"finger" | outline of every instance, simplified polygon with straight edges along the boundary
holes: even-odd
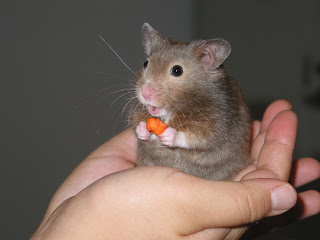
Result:
[[[246,236],[253,239],[257,238],[259,236],[281,227],[286,226],[291,223],[309,217],[319,214],[320,208],[320,194],[316,191],[311,190],[301,193],[299,193],[297,202],[295,206],[287,212],[281,215],[268,218],[265,218],[258,222],[258,224],[254,225],[247,231]]]
[[[290,185],[280,181],[269,179],[257,179],[241,182],[221,182],[213,181],[197,182],[193,181],[192,186],[184,187],[187,181],[186,179],[180,186],[180,190],[178,196],[182,197],[178,205],[177,212],[182,213],[188,216],[192,216],[192,218],[182,224],[187,229],[197,226],[194,230],[213,228],[234,227],[254,222],[264,217],[281,214],[291,208],[295,205],[297,196],[294,188]],[[187,193],[183,189],[188,189]],[[180,222],[185,220],[181,218]],[[184,234],[190,234],[185,231]]]
[[[309,190],[298,194],[298,202],[297,206],[298,210],[297,218],[300,219],[306,218],[320,213],[320,193],[314,190]]]
[[[252,141],[254,141],[258,135],[260,131],[261,123],[261,122],[256,120],[252,122],[252,138],[251,136]]]
[[[271,122],[274,118],[279,112],[287,110],[291,110],[292,106],[291,105],[288,101],[284,100],[278,100],[274,102],[266,109],[266,110],[263,116],[262,122],[261,125],[261,130],[262,132],[266,132]]]
[[[290,180],[290,181],[295,187],[299,187],[304,185],[319,178],[320,176],[320,164],[316,159],[310,158],[303,158],[295,161],[294,164],[291,175]]]
[[[287,181],[289,177],[292,161],[292,156],[295,143],[297,127],[297,118],[295,114],[291,111],[283,111],[278,114],[273,120],[270,125],[266,133],[265,140],[260,152],[258,159],[257,166],[257,171],[252,172],[245,176],[245,179],[249,179],[259,177],[271,178],[275,178]]]
[[[280,180],[268,179],[257,179],[239,182],[225,181],[211,181],[195,177],[184,173],[175,169],[160,167],[140,167],[117,173],[106,177],[104,183],[107,184],[113,184],[111,188],[105,188],[106,199],[111,199],[115,193],[117,202],[112,201],[113,207],[108,212],[112,210],[115,214],[119,214],[119,211],[125,211],[127,217],[131,216],[137,218],[136,213],[137,209],[146,213],[163,224],[170,219],[170,226],[182,235],[187,236],[206,229],[238,226],[256,221],[266,216],[271,216],[281,214],[294,206],[296,202],[297,196],[295,189],[289,184]],[[164,209],[165,211],[158,211],[158,209]]]
[[[266,131],[267,131],[269,125],[276,115],[282,111],[289,110],[291,109],[291,104],[288,102],[284,100],[278,100],[274,102],[266,109],[266,110],[263,116],[262,122],[261,122],[259,130],[259,134],[255,137],[252,145],[251,154],[252,159],[256,161],[258,160],[259,154],[264,143]]]
[[[265,140],[265,132],[259,132],[259,133],[254,140],[251,149],[251,158],[254,160],[255,164],[258,160],[260,152]]]

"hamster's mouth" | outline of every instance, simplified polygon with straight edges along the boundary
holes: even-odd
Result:
[[[158,107],[150,105],[150,106],[147,107],[148,110],[151,115],[157,117],[161,117],[165,116],[166,112],[164,108],[160,107]]]

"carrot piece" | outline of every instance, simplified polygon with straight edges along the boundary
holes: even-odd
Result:
[[[161,122],[161,120],[160,119],[152,118],[148,118],[147,121],[147,130],[157,135],[161,135],[163,132],[164,131],[166,130],[167,126],[165,123]]]

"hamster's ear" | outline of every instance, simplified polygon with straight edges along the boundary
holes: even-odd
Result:
[[[213,39],[205,41],[201,48],[201,54],[200,56],[203,63],[206,69],[214,69],[220,66],[226,58],[227,58],[231,51],[231,47],[229,43],[223,39]]]
[[[166,40],[166,38],[161,35],[155,30],[147,23],[144,23],[142,27],[142,33],[141,31],[142,37],[142,41],[145,51],[146,55],[149,56],[154,48],[160,47]]]

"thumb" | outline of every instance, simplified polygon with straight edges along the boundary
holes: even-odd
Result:
[[[188,192],[185,192],[185,199],[188,201],[185,206],[188,206],[184,210],[189,216],[193,216],[192,223],[203,229],[212,228],[234,227],[258,221],[264,217],[278,215],[287,211],[295,205],[297,198],[297,194],[294,188],[289,184],[280,180],[268,179],[260,179],[248,180],[240,182],[219,182],[203,180],[198,184],[192,183],[192,187],[180,188],[180,192],[183,189],[188,189]]]

